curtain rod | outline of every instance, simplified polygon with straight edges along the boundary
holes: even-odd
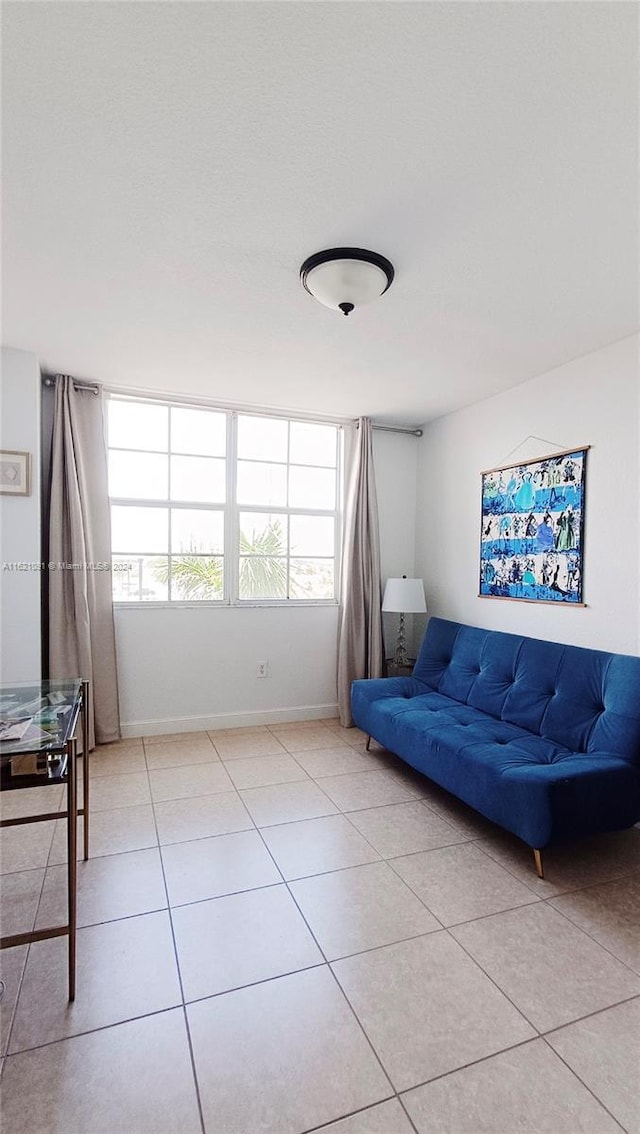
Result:
[[[99,385],[92,383],[86,383],[73,379],[73,385],[75,390],[85,390],[97,395],[101,394]],[[49,388],[55,388],[56,384],[57,376],[47,375],[42,378],[43,385]]]
[[[377,431],[385,431],[399,434],[403,434],[418,437],[423,437],[423,430],[419,428],[396,427],[372,423],[372,428]],[[358,424],[356,420],[356,427]]]
[[[419,428],[396,427],[379,424],[373,424],[373,429],[377,431],[383,431],[419,437],[423,437],[423,430]],[[100,392],[100,385],[74,380],[74,389],[90,391],[97,396]],[[47,375],[42,378],[44,386],[52,388],[56,386],[56,376]],[[107,392],[127,396],[128,391],[110,387]],[[187,402],[192,400],[196,403],[198,399],[186,399],[179,399]],[[143,396],[140,392],[128,396]],[[269,413],[283,412],[270,409]],[[170,396],[165,394],[163,399],[168,400]],[[154,397],[150,393],[146,392],[147,397]],[[304,411],[296,411],[301,416]],[[338,419],[326,419],[334,421]],[[253,412],[260,412],[258,409]]]

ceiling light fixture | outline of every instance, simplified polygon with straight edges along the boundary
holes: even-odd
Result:
[[[300,277],[303,287],[323,305],[342,312],[346,317],[355,308],[372,301],[388,290],[394,278],[394,268],[390,261],[380,254],[363,249],[342,247],[321,251],[307,258],[301,266]]]

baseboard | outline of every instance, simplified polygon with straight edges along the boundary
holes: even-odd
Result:
[[[246,727],[311,720],[332,718],[338,715],[337,704],[328,704],[239,713],[219,714],[208,716],[169,718],[121,722],[122,738],[159,735],[167,733],[186,733],[200,731]]]

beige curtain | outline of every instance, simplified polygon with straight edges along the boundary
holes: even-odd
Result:
[[[353,447],[346,504],[342,560],[342,593],[339,616],[338,643],[338,705],[341,725],[351,727],[350,689],[352,680],[382,676],[383,650],[381,608],[381,579],[378,516],[372,445],[372,426],[368,419],[360,417]]]
[[[59,375],[56,380],[51,466],[49,548],[49,562],[55,565],[49,571],[49,674],[51,678],[79,677],[91,681],[90,747],[118,739],[120,734],[114,627],[110,570],[111,546],[106,454],[104,437],[102,396],[89,389],[75,388],[73,378]]]

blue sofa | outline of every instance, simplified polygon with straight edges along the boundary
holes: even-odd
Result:
[[[356,725],[406,762],[494,822],[511,831],[534,849],[536,868],[542,877],[541,850],[552,844],[629,827],[640,819],[640,657],[615,654],[476,628],[432,616],[412,676],[354,681],[352,688],[352,714]]]

